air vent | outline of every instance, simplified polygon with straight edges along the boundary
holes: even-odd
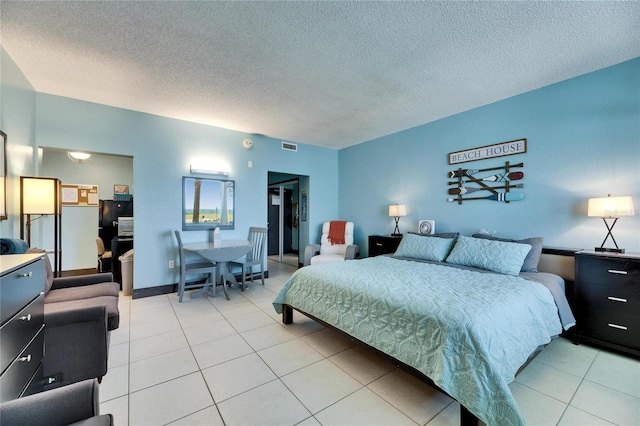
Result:
[[[285,150],[296,152],[297,152],[297,144],[286,142],[282,141],[282,149]]]

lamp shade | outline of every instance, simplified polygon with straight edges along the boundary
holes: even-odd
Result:
[[[594,198],[590,198],[588,201],[588,216],[617,218],[623,216],[627,216],[634,215],[634,210],[632,196],[610,197]]]
[[[23,205],[22,214],[55,214],[58,212],[56,204],[57,202],[57,179],[22,177],[22,201]]]
[[[389,216],[394,217],[406,216],[406,206],[404,205],[394,204],[396,205],[390,205],[389,208]]]

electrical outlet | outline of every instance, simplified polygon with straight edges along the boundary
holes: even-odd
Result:
[[[174,260],[169,260],[169,269],[173,269],[175,267],[175,263]]]

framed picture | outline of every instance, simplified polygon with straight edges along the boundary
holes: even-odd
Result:
[[[6,152],[7,136],[4,132],[0,131],[0,220],[7,220],[7,207],[6,203],[7,197],[6,193],[7,189],[7,159]]]
[[[114,185],[114,194],[129,194],[129,186],[127,185],[118,184]]]
[[[300,205],[300,219],[303,221],[307,221],[307,201],[308,195],[307,197],[307,192],[304,188],[301,192]]]

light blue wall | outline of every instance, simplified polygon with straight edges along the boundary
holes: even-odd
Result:
[[[267,174],[272,171],[309,176],[309,218],[312,223],[319,223],[337,216],[338,168],[338,151],[307,145],[299,144],[297,153],[282,150],[280,140],[140,113],[61,97],[37,93],[37,110],[36,139],[38,146],[66,149],[82,149],[96,152],[133,156],[133,177],[135,189],[135,229],[134,288],[144,288],[177,283],[177,269],[168,270],[168,261],[175,259],[176,252],[172,229],[181,229],[182,177],[189,174],[189,165],[197,161],[205,162],[213,169],[226,169],[236,184],[236,198],[237,212],[235,230],[223,231],[223,239],[246,238],[249,226],[265,226],[267,221]],[[184,242],[209,240],[212,233],[203,231],[183,232]],[[248,137],[254,141],[254,146],[249,151],[242,146],[242,140]],[[310,240],[318,239],[319,235],[309,235]],[[248,160],[253,161],[253,168],[248,167]]]
[[[8,219],[0,222],[0,237],[20,237],[19,203],[20,175],[36,175],[37,157],[34,150],[35,144],[35,92],[32,86],[1,45],[0,47],[0,129],[7,134],[7,207]]]
[[[393,219],[387,216],[389,203],[406,204],[408,216],[400,219],[401,232],[416,231],[419,219],[436,219],[436,231],[459,231],[467,236],[484,227],[507,237],[543,236],[547,246],[592,248],[601,244],[607,231],[601,219],[586,216],[587,198],[611,195],[633,195],[637,214],[633,217],[622,217],[615,226],[614,233],[619,246],[631,251],[640,251],[640,58],[427,124],[339,151],[339,217],[356,222],[356,241],[364,248],[369,234],[389,234],[393,229]],[[469,201],[462,204],[447,203],[447,172],[457,168],[482,168],[503,165],[505,160],[524,163],[524,200],[507,204],[491,201]],[[447,165],[447,153],[522,138],[528,138],[528,153],[452,166]]]

